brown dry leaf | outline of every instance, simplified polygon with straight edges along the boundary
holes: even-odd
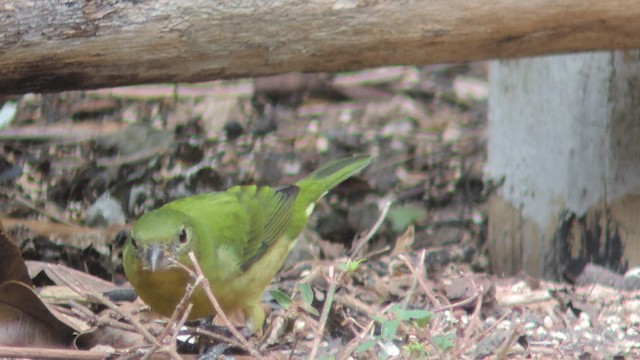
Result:
[[[113,166],[142,161],[165,152],[170,148],[174,140],[174,134],[169,131],[154,128],[149,126],[137,124],[131,124],[115,132],[99,137],[97,143],[99,147],[113,151],[118,154],[117,159],[107,158],[98,159],[96,162],[99,166]]]
[[[424,104],[407,96],[401,95],[397,95],[387,101],[374,102],[368,103],[362,116],[362,123],[367,126],[384,126],[395,120],[400,120],[411,119],[411,121],[420,124],[429,122],[432,117]]]
[[[414,225],[410,225],[405,231],[405,232],[396,239],[396,243],[392,251],[391,255],[393,256],[409,252],[412,248],[415,238],[415,229]]]
[[[334,76],[334,83],[344,87],[358,85],[377,86],[390,85],[405,78],[416,70],[412,67],[400,66],[389,66],[359,71],[339,73]]]
[[[28,269],[17,246],[5,235],[4,230],[0,221],[0,344],[8,346],[55,347],[65,347],[70,344],[73,338],[74,329],[60,318],[61,315],[56,316],[52,312],[33,291]]]
[[[118,349],[124,349],[146,345],[146,341],[142,335],[137,331],[130,331],[112,326],[100,326],[92,331],[79,336],[78,342],[82,344],[83,347],[92,348],[101,345],[108,345]]]
[[[211,96],[202,99],[193,105],[188,113],[191,118],[201,118],[206,136],[206,138],[218,138],[223,131],[226,123],[234,119],[241,117],[237,98],[221,99]]]
[[[113,88],[109,88],[87,91],[84,93],[96,97],[112,97],[117,99],[138,100],[140,101],[157,100],[176,97],[180,99],[204,97],[212,95],[221,98],[234,97],[239,97],[250,98],[253,93],[253,85],[251,80],[237,80],[235,81],[215,81],[191,84],[182,84],[178,85],[170,84],[157,84],[128,86]]]
[[[119,289],[119,287],[112,283],[86,273],[61,265],[35,261],[27,261],[26,263],[30,274],[34,277],[41,272],[43,272],[57,285],[64,285],[71,282],[88,291],[94,291],[102,293]]]
[[[113,122],[105,122],[87,121],[79,123],[61,123],[45,125],[22,126],[0,130],[0,139],[5,140],[52,140],[65,141],[69,142],[74,141],[79,142],[97,138],[104,135],[114,133],[127,126],[125,123]]]
[[[453,303],[471,298],[476,295],[476,291],[482,291],[482,304],[488,304],[494,301],[496,292],[495,281],[490,276],[483,274],[474,274],[473,278],[463,277],[451,280],[449,284],[445,285],[444,290],[448,299]],[[466,305],[465,308],[474,308],[476,304],[475,300]]]
[[[68,347],[73,339],[74,329],[53,314],[28,285],[17,281],[7,281],[0,285],[0,344],[6,346],[53,347],[57,348]]]
[[[321,249],[323,256],[327,259],[336,259],[342,257],[346,252],[344,244],[339,243],[335,243],[327,240],[319,239],[315,244]]]
[[[112,326],[122,317],[112,309],[107,309],[99,313],[99,325],[91,330],[78,336],[77,343],[82,344],[83,347],[90,348],[101,345],[108,345],[118,349],[122,349],[145,345],[146,341],[143,335],[133,328],[127,329],[128,327]],[[141,323],[152,333],[158,334],[162,332],[165,324],[156,320],[155,314],[148,312],[138,312],[134,317]],[[141,304],[125,303],[119,307],[120,312],[126,314],[132,314],[136,313]]]
[[[117,100],[112,98],[103,98],[99,99],[85,99],[78,102],[72,105],[70,111],[75,116],[91,114],[111,113],[117,110],[119,104]]]
[[[456,97],[468,101],[482,101],[488,99],[489,88],[487,80],[473,77],[463,76],[457,76],[453,82],[453,86]]]
[[[12,280],[24,283],[31,286],[31,279],[28,272],[20,251],[13,241],[6,236],[1,221],[0,224],[0,284]]]
[[[25,227],[36,235],[47,237],[68,245],[83,249],[91,246],[102,254],[109,254],[108,243],[115,238],[118,232],[128,228],[125,226],[113,226],[106,228],[97,228],[78,226],[73,226],[45,220],[33,220],[10,218],[4,218],[2,219],[7,229],[11,229],[22,226]]]
[[[334,86],[329,80],[326,75],[318,74],[294,73],[281,74],[257,78],[254,81],[254,91],[256,96],[267,98],[271,101],[279,103],[283,102],[288,103],[295,103],[300,101],[307,95],[316,98],[324,99],[343,100],[346,98],[339,89]]]

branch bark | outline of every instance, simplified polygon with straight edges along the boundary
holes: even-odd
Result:
[[[80,89],[154,82],[193,82],[224,78],[249,77],[296,71],[315,72],[344,70],[392,64],[417,64],[513,57],[591,50],[640,48],[640,3],[634,0],[529,0],[409,0],[247,0],[239,1],[183,0],[61,0],[39,1],[4,0],[0,7],[0,93]]]

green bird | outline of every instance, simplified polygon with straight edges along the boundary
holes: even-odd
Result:
[[[183,297],[187,285],[192,282],[189,273],[176,262],[194,269],[188,255],[192,250],[214,294],[225,314],[239,309],[244,312],[247,324],[252,331],[261,330],[266,314],[261,305],[262,294],[281,267],[307,222],[316,202],[332,188],[366,167],[371,161],[370,156],[350,156],[331,161],[293,185],[277,188],[253,185],[232,187],[225,191],[192,196],[171,202],[142,216],[133,227],[124,248],[123,263],[126,276],[141,298],[155,311],[169,317]],[[198,288],[189,300],[193,305],[189,320],[215,315],[215,311],[202,288]]]

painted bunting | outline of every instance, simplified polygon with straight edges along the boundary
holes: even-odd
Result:
[[[192,196],[171,202],[142,216],[134,225],[125,245],[123,263],[126,276],[139,295],[154,311],[167,316],[171,315],[184,294],[186,286],[192,281],[188,272],[174,262],[178,262],[193,269],[188,253],[192,250],[209,282],[212,291],[225,313],[239,309],[244,312],[247,324],[253,332],[261,329],[266,315],[261,305],[262,294],[282,265],[304,227],[318,200],[332,188],[366,167],[371,161],[371,157],[362,155],[342,158],[331,161],[293,185],[277,188],[253,185],[232,187],[225,191]],[[216,314],[202,287],[195,291],[190,300],[193,306],[189,319],[196,319]]]

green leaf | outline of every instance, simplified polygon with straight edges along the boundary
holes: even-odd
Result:
[[[313,306],[305,304],[302,304],[301,307],[307,312],[311,314],[316,316],[320,316],[320,314],[317,309],[316,310]]]
[[[398,317],[402,320],[419,320],[427,318],[429,321],[433,316],[433,315],[430,311],[426,310],[399,310],[398,312],[397,310]]]
[[[452,332],[449,333],[444,335],[439,335],[433,336],[431,340],[432,340],[433,345],[440,349],[442,351],[446,351],[453,347],[454,343],[455,334]]]
[[[427,212],[425,208],[421,206],[413,204],[408,204],[400,207],[393,208],[389,211],[388,216],[393,226],[393,230],[397,232],[401,232],[405,230],[408,226],[417,222],[423,221],[427,216]]]
[[[344,271],[349,273],[353,273],[357,271],[360,267],[361,263],[367,260],[366,258],[360,258],[362,259],[354,260],[348,259],[348,262],[339,264],[339,268]]]
[[[421,329],[427,327],[430,323],[434,316],[430,315],[422,318],[415,319],[412,323],[414,326],[415,327]]]
[[[312,305],[314,298],[314,294],[313,290],[309,284],[303,283],[299,285],[299,290],[301,294],[303,302],[302,301],[301,307],[307,312],[311,314],[316,316],[320,316],[319,312]]]
[[[414,338],[411,342],[403,346],[403,349],[407,354],[406,358],[423,358],[427,356],[428,354],[426,350],[425,345],[421,343],[415,339]]]
[[[383,322],[381,328],[381,336],[383,339],[390,340],[394,338],[396,334],[401,321],[400,319],[394,319]]]
[[[314,294],[313,290],[310,285],[306,283],[303,283],[299,285],[299,290],[301,294],[304,303],[308,305],[311,305],[314,299]]]
[[[272,289],[274,290],[270,290],[270,292],[271,296],[275,299],[277,303],[285,309],[289,309],[289,308],[293,303],[293,301],[289,295],[283,292],[278,289]]]
[[[358,353],[367,351],[371,349],[376,346],[377,342],[376,340],[372,339],[370,339],[360,344],[355,351],[355,353]]]
[[[397,311],[401,310],[401,304],[399,303],[394,303],[388,310],[389,313],[396,313]]]

